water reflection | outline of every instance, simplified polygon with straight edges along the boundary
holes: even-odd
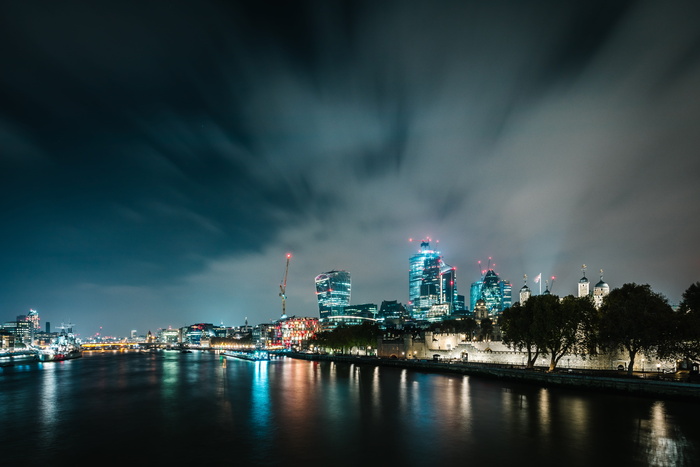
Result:
[[[380,367],[375,367],[372,373],[372,383],[371,387],[372,395],[372,406],[375,411],[378,412],[380,408],[381,400],[380,382],[379,378],[380,372]]]
[[[551,422],[550,413],[550,409],[549,392],[547,388],[543,388],[539,390],[539,400],[537,404],[539,411],[539,426],[541,430],[541,435],[546,436],[550,435]]]
[[[58,391],[58,387],[56,379],[57,367],[55,364],[41,364],[42,372],[41,394],[39,400],[39,406],[41,415],[40,419],[42,425],[40,442],[50,445],[56,441],[57,426],[58,418],[57,414],[59,409]]]
[[[235,455],[236,463],[255,465],[407,465],[510,465],[526,466],[655,465],[699,465],[700,433],[700,404],[665,401],[540,387],[465,376],[420,373],[405,369],[283,359],[277,362],[251,362],[229,359],[225,368],[217,355],[199,354],[87,356],[68,365],[35,365],[31,371],[4,369],[0,376],[0,435],[16,452],[33,453],[44,461],[75,451],[103,455],[118,441],[130,449],[123,457],[153,452],[154,446],[171,446],[158,454],[160,462],[176,465],[201,461],[202,453],[219,452],[224,447]],[[197,446],[189,451],[179,447]]]
[[[270,425],[270,415],[271,417],[268,372],[268,362],[264,361],[251,362],[254,366],[254,375],[251,390],[252,397],[251,418],[254,431],[260,438],[266,435]]]
[[[657,401],[650,407],[649,418],[639,421],[639,442],[642,447],[646,447],[646,457],[649,465],[663,466],[689,465],[689,460],[685,455],[692,447],[681,430],[670,424],[665,408],[665,402]]]
[[[161,415],[167,424],[176,422],[174,406],[178,403],[177,396],[178,383],[180,368],[179,362],[174,359],[164,359],[157,362],[155,358],[150,358],[148,374],[148,379],[151,384],[157,385],[159,384],[162,403]],[[159,362],[159,368],[155,365]]]

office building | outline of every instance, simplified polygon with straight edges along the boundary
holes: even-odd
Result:
[[[457,291],[456,268],[445,263],[439,251],[431,249],[429,240],[422,240],[419,251],[409,258],[409,307],[412,318],[419,319],[439,320],[448,317],[454,312],[464,310],[464,296],[459,295]]]
[[[337,270],[333,270],[328,272],[317,275],[315,279],[315,284],[320,316],[321,319],[333,316],[344,315],[344,308],[349,305],[351,293],[351,276],[347,271]]]
[[[488,269],[481,280],[472,283],[470,302],[472,310],[476,309],[478,300],[483,300],[485,306],[490,316],[494,316],[499,314],[505,309],[511,306],[512,298],[512,286],[510,282],[506,280],[501,280],[497,273],[492,269]]]

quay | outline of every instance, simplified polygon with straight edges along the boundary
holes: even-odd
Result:
[[[287,357],[317,361],[343,362],[362,365],[385,366],[410,369],[427,372],[451,373],[523,382],[541,385],[547,387],[564,387],[597,391],[622,393],[661,398],[685,399],[700,402],[700,387],[699,383],[644,378],[637,376],[629,377],[614,373],[599,371],[575,371],[569,372],[565,370],[550,373],[543,371],[508,365],[499,366],[494,364],[453,361],[441,361],[410,359],[395,359],[359,356],[298,353],[288,353]]]

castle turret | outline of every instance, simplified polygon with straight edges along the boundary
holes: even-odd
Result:
[[[519,297],[520,305],[524,305],[531,295],[531,291],[529,287],[527,285],[527,276],[526,274],[522,277],[524,277],[524,284],[521,288],[519,293]]]
[[[590,286],[588,278],[586,276],[586,267],[585,263],[582,267],[583,277],[579,280],[578,287],[578,297],[584,297],[590,295]]]
[[[594,304],[596,308],[600,308],[602,304],[603,298],[609,294],[609,286],[603,279],[603,271],[601,268],[600,273],[600,281],[596,284],[594,288],[593,293]]]

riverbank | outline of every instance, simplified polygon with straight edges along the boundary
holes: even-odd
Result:
[[[363,365],[388,366],[412,369],[418,371],[461,374],[475,376],[511,380],[547,386],[565,387],[597,391],[624,393],[659,398],[668,398],[700,401],[700,384],[694,383],[640,378],[635,376],[630,377],[605,373],[582,372],[572,373],[563,372],[551,373],[515,367],[501,367],[494,365],[467,362],[393,359],[370,357],[339,355],[327,355],[296,353],[289,353],[288,357],[306,360],[344,362]]]

